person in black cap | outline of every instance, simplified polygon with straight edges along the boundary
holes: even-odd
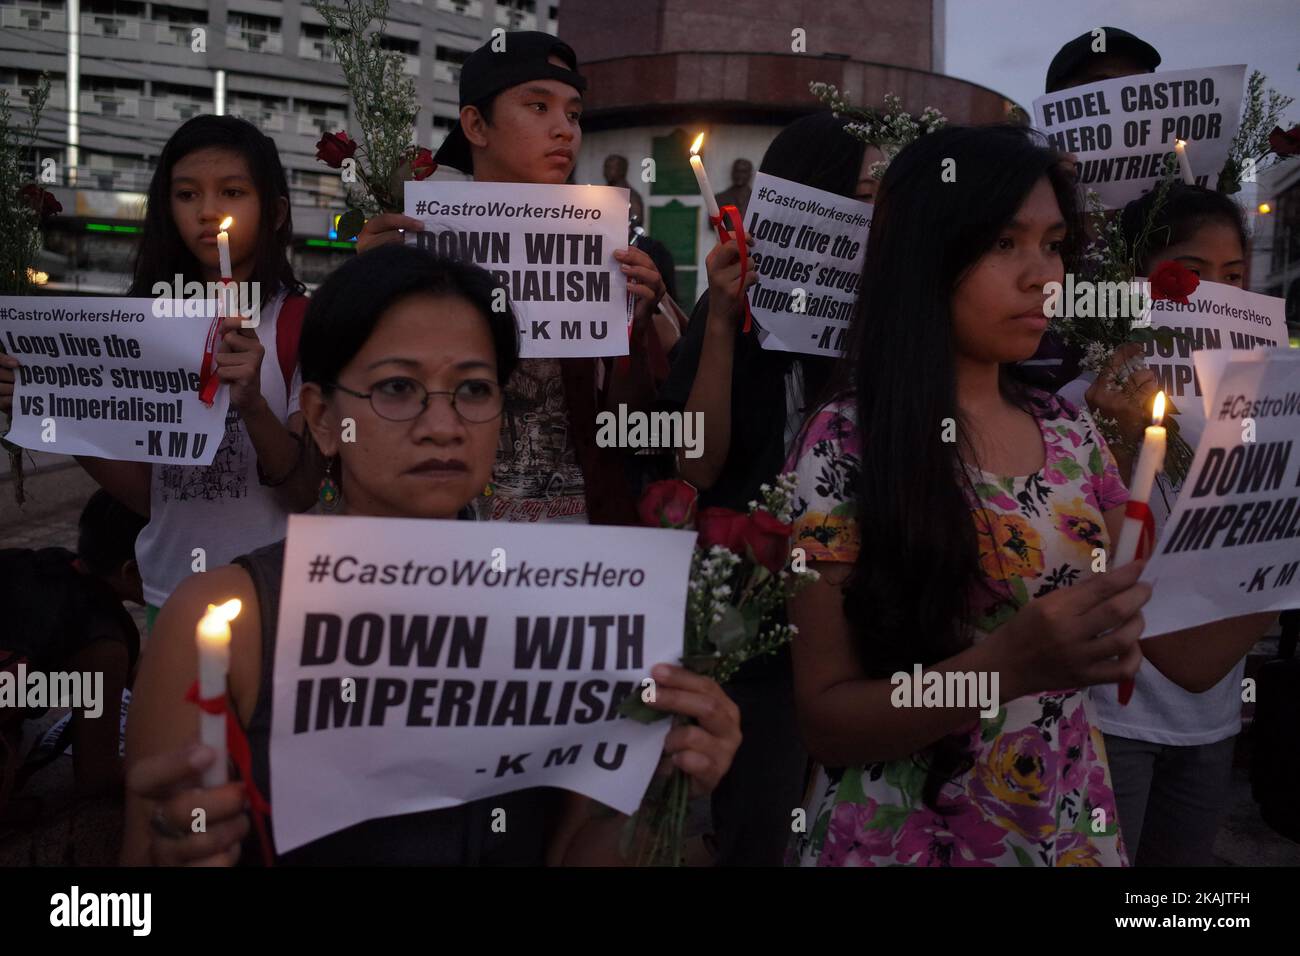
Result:
[[[1050,93],[1108,79],[1153,72],[1161,62],[1161,57],[1154,47],[1129,32],[1113,27],[1101,27],[1075,38],[1064,45],[1052,60],[1047,72],[1045,92]]]
[[[596,416],[602,409],[649,408],[656,386],[650,355],[663,350],[653,318],[666,286],[650,255],[634,247],[615,251],[635,300],[630,362],[590,358],[522,360],[508,388],[501,441],[492,483],[475,505],[480,519],[585,521],[595,524],[638,524],[635,483],[625,452],[596,446]],[[571,46],[541,31],[502,33],[469,55],[462,67],[460,83],[460,120],[436,153],[435,161],[472,174],[475,181],[564,185],[574,167],[581,140],[582,93],[588,88]],[[371,218],[358,236],[358,251],[405,239],[399,230],[422,229],[421,221],[394,213]]]
[[[1154,72],[1162,58],[1154,47],[1127,31],[1113,27],[1100,27],[1072,39],[1059,50],[1048,67],[1044,92],[1051,93],[1104,80]],[[1084,392],[1094,383],[1090,377],[1080,375],[1081,350],[1067,346],[1056,332],[1049,330],[1043,337],[1036,355],[1018,365],[1023,378],[1034,386],[1057,392],[1076,404],[1083,404]],[[1109,417],[1119,417],[1123,412],[1124,395],[1104,389],[1094,389],[1090,394],[1101,403],[1089,402],[1094,415],[1099,412]],[[1067,159],[1073,163],[1076,157],[1067,153]]]

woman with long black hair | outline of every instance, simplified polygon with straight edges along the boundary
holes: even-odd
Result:
[[[1143,562],[1097,574],[1120,525],[1127,494],[1109,450],[1087,412],[1013,380],[1010,366],[1033,354],[1045,329],[1044,287],[1074,266],[1081,238],[1073,181],[1056,152],[1039,146],[1023,127],[948,128],[918,139],[896,157],[880,184],[849,355],[850,387],[810,419],[795,455],[799,480],[794,546],[803,547],[823,578],[791,601],[795,690],[803,738],[821,768],[810,799],[808,833],[796,839],[798,862],[811,865],[1124,865],[1127,861],[1102,738],[1093,721],[1086,687],[1133,677],[1144,653],[1172,679],[1192,690],[1209,686],[1226,672],[1268,623],[1256,615],[1138,643],[1150,588],[1137,582]]]

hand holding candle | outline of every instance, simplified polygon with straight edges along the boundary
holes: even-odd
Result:
[[[1119,539],[1113,553],[1112,568],[1122,567],[1139,557],[1139,545],[1143,546],[1143,554],[1153,546],[1154,522],[1149,506],[1150,496],[1157,472],[1163,470],[1168,435],[1162,424],[1165,405],[1165,393],[1161,391],[1156,395],[1153,407],[1153,424],[1147,427],[1139,457],[1133,471],[1129,499]],[[1133,680],[1125,680],[1118,685],[1118,697],[1120,704],[1126,706],[1131,698],[1135,685]]]
[[[220,605],[208,605],[207,611],[196,627],[196,635],[199,663],[198,687],[200,700],[224,699],[227,691],[227,680],[229,669],[231,632],[229,624],[239,613],[242,604],[237,598]],[[200,712],[200,741],[216,752],[216,758],[203,774],[203,786],[208,787],[220,786],[228,781],[227,762],[226,717],[224,711],[217,713]]]

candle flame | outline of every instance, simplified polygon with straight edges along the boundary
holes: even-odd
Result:
[[[219,224],[219,231],[223,232],[228,230],[233,223],[233,217],[228,216]]]
[[[1176,139],[1176,148],[1185,148],[1186,144],[1186,141],[1181,139]]]
[[[697,136],[690,149],[690,153],[697,156],[704,140],[704,132],[700,132]]]
[[[1158,426],[1162,424],[1165,410],[1166,399],[1164,391],[1159,391],[1156,396],[1153,407],[1153,425]]]
[[[218,620],[228,622],[237,617],[241,610],[241,604],[240,600],[236,598],[227,601],[220,605],[213,605],[209,604],[205,616]]]

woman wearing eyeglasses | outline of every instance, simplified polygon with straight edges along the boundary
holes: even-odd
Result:
[[[494,281],[485,271],[391,244],[358,257],[332,274],[312,298],[300,343],[301,405],[310,433],[329,464],[321,503],[351,515],[454,519],[482,491],[491,474],[503,407],[502,390],[519,358],[514,314],[493,309]],[[202,789],[198,777],[215,755],[197,744],[198,709],[183,698],[198,669],[193,630],[207,605],[238,597],[244,610],[233,620],[228,702],[250,739],[253,781],[276,809],[269,757],[272,676],[284,549],[283,541],[235,559],[235,563],[185,580],[163,607],[139,672],[127,733],[128,802],[123,858],[128,863],[231,865],[251,832],[242,784]],[[537,787],[451,808],[366,821],[274,858],[277,863],[370,864],[620,863],[619,838],[625,818],[573,793]],[[665,743],[665,759],[692,776],[698,795],[709,794],[729,767],[740,738],[738,711],[714,681],[662,664],[654,669],[658,710],[695,717],[699,724],[672,729]],[[505,808],[509,825],[504,833],[493,832],[493,810]]]

